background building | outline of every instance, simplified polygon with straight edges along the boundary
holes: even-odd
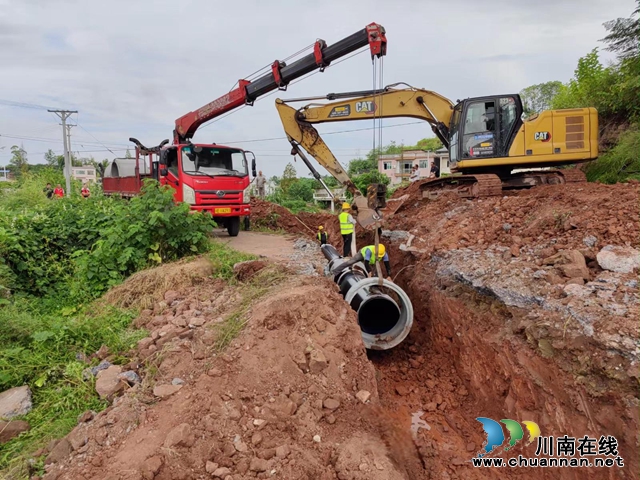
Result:
[[[72,178],[73,178],[82,182],[96,182],[96,169],[92,166],[84,166],[80,167],[71,167],[72,174]]]
[[[419,165],[419,170],[420,178],[428,178],[430,174],[431,166],[433,162],[438,162],[441,174],[451,174],[447,164],[449,156],[446,148],[442,148],[434,152],[419,150],[408,150],[398,154],[380,155],[378,158],[378,168],[379,172],[389,177],[391,185],[396,185],[409,180],[413,165]]]

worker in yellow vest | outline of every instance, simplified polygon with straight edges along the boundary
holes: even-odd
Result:
[[[350,213],[351,208],[350,204],[346,202],[342,204],[342,211],[339,215],[340,229],[343,241],[343,257],[347,257],[351,255],[351,246],[356,222]]]
[[[364,262],[365,267],[370,277],[375,275],[376,271],[375,264],[380,261],[384,262],[385,267],[387,274],[387,279],[390,280],[391,270],[389,259],[385,246],[379,243],[377,259],[375,253],[375,245],[371,245],[363,247],[358,254],[354,256],[349,260],[338,265],[330,272],[334,275],[337,275],[346,268],[351,266],[358,262]]]
[[[324,231],[324,227],[322,226],[318,226],[318,231],[316,236],[318,241],[319,241],[321,246],[327,244],[328,242],[328,234]]]

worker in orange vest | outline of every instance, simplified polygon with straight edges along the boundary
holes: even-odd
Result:
[[[53,192],[54,196],[60,198],[64,197],[64,191],[60,184],[57,184],[57,185]]]
[[[90,191],[87,185],[88,184],[84,184],[81,190],[81,194],[83,198],[89,198],[90,194]]]

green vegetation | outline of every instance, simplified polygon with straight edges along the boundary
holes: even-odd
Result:
[[[257,259],[255,255],[248,254],[237,251],[231,248],[225,243],[219,240],[215,240],[211,242],[209,256],[210,261],[211,261],[215,278],[220,278],[229,281],[234,278],[233,266],[237,263]]]
[[[79,414],[90,409],[99,411],[108,405],[95,394],[93,376],[83,375],[87,359],[103,345],[107,346],[115,364],[124,362],[124,356],[147,332],[129,328],[138,311],[110,307],[96,298],[131,274],[146,267],[207,251],[210,247],[209,234],[215,225],[209,214],[191,213],[187,204],[174,204],[172,190],[152,182],[146,183],[140,196],[130,200],[103,197],[98,191],[86,200],[75,194],[70,197],[47,199],[43,191],[45,183],[63,183],[60,172],[54,168],[47,168],[37,174],[28,171],[8,188],[0,189],[0,391],[27,383],[33,392],[34,409],[23,418],[31,424],[31,430],[0,446],[0,472],[14,478],[26,478],[24,457],[54,438],[64,435],[75,426]],[[235,262],[249,257],[219,246],[210,253],[219,277],[228,278]],[[99,361],[93,358],[90,363],[94,365]]]
[[[558,81],[529,87],[521,92],[526,105],[532,110],[595,107],[598,112],[601,138],[600,145],[601,153],[599,159],[586,166],[587,178],[591,181],[599,181],[605,183],[613,183],[640,178],[640,51],[638,47],[640,35],[640,0],[636,0],[638,5],[630,18],[620,18],[604,23],[608,33],[602,41],[607,45],[605,49],[617,53],[617,60],[606,67],[601,64],[597,47],[580,59],[572,79],[567,83],[558,85]]]
[[[640,180],[640,127],[638,123],[634,123],[627,131],[620,135],[618,142],[615,146],[600,156],[598,160],[589,164],[586,169],[586,174],[589,181],[597,181],[610,184],[631,179]]]
[[[94,298],[136,271],[148,266],[207,250],[208,234],[213,227],[211,216],[199,213],[189,214],[189,206],[185,204],[174,204],[172,190],[168,187],[159,187],[156,182],[146,182],[141,195],[128,201],[96,195],[88,199],[77,197],[47,200],[35,184],[43,185],[42,181],[30,179],[13,195],[8,195],[0,205],[6,212],[0,216],[0,261],[5,277],[0,277],[4,287],[31,295],[55,295],[60,292],[69,292],[80,298]],[[17,208],[15,197],[30,199],[29,208]]]

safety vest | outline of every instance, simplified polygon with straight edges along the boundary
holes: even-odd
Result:
[[[326,232],[318,232],[317,235],[317,239],[323,244],[327,242],[327,236]]]
[[[342,212],[339,216],[341,234],[344,235],[352,234],[354,231],[354,225],[350,222],[348,221],[349,213],[347,212]]]
[[[376,260],[375,259],[375,246],[364,246],[360,251],[363,257],[366,257],[367,250],[371,252],[371,256],[369,262],[372,265],[374,265]]]

